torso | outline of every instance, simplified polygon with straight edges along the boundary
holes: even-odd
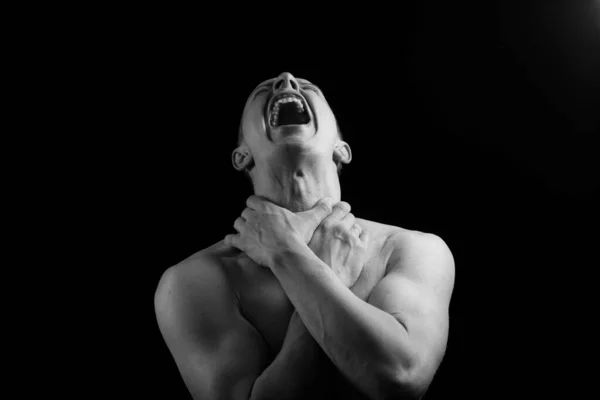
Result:
[[[227,275],[229,282],[238,301],[238,308],[243,317],[251,323],[260,333],[269,347],[271,360],[277,355],[281,348],[294,307],[289,300],[273,273],[267,268],[256,264],[244,254],[220,242],[202,251],[210,254],[212,259],[217,260]],[[387,262],[393,250],[389,239],[392,234],[396,234],[403,231],[402,229],[357,218],[357,223],[372,233],[368,252],[369,256],[361,274],[355,284],[353,290],[357,296],[367,301],[371,291],[386,273]],[[331,375],[328,379],[336,396],[344,399],[362,398],[359,394],[333,366]]]

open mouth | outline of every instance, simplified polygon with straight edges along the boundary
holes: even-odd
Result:
[[[307,105],[304,99],[298,95],[287,93],[279,96],[272,101],[269,112],[269,123],[272,128],[288,125],[302,125],[310,122],[310,117]]]

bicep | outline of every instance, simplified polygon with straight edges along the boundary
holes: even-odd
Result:
[[[440,299],[435,296],[428,288],[400,274],[392,272],[382,279],[373,291],[368,301],[372,305],[390,314],[404,326],[413,343],[419,343],[423,346],[427,346],[433,342],[440,342],[445,339],[448,329],[448,315],[447,308]]]
[[[184,381],[190,392],[197,398],[226,399],[248,399],[255,381],[266,367],[266,353],[263,349],[262,339],[258,337],[252,331],[239,328],[221,332],[221,337],[218,343],[214,348],[210,348],[200,341],[192,342],[188,341],[166,340],[169,346]]]
[[[448,333],[449,323],[448,309],[454,281],[454,263],[451,253],[441,239],[435,237],[424,244],[417,245],[405,251],[398,251],[396,257],[392,259],[389,271],[374,289],[368,300],[370,304],[394,316],[405,328],[411,341],[418,351],[426,360],[432,357],[440,359],[445,349]]]
[[[261,335],[240,314],[227,289],[227,282],[212,271],[205,271],[206,276],[199,280],[197,285],[191,286],[185,282],[172,282],[166,285],[161,294],[157,293],[157,317],[162,334],[186,385],[194,398],[235,399],[247,399],[255,380],[267,366],[267,350]],[[193,293],[185,292],[193,287]]]

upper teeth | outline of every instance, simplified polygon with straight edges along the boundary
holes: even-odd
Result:
[[[297,97],[289,95],[291,96],[284,96],[278,99],[273,105],[271,116],[271,125],[275,125],[278,119],[278,116],[280,105],[286,103],[291,102],[295,102],[300,111],[304,111],[304,105],[301,99]]]

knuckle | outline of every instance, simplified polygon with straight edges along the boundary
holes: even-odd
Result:
[[[347,214],[349,211],[350,213],[351,208],[350,204],[344,201],[340,201],[334,206],[336,207],[342,211]]]
[[[332,228],[333,232],[337,234],[341,234],[345,233],[345,230],[343,226],[339,224],[334,224],[334,226]]]
[[[320,203],[320,207],[327,213],[331,213],[333,209],[331,203],[327,201],[324,201]]]

